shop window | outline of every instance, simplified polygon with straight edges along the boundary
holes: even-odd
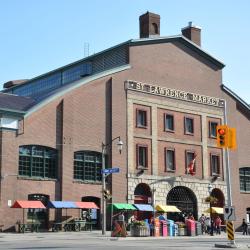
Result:
[[[136,121],[137,127],[146,128],[147,126],[147,111],[143,110],[141,110],[137,109],[136,112]]]
[[[100,183],[102,178],[101,174],[102,164],[102,154],[98,152],[90,151],[79,151],[74,153],[74,179],[77,180]]]
[[[185,129],[185,134],[193,134],[194,132],[194,122],[193,118],[191,118],[185,117],[184,123]]]
[[[175,150],[173,149],[165,149],[165,171],[175,171]]]
[[[165,120],[164,121],[165,127],[165,131],[169,131],[170,132],[174,131],[174,119],[173,115],[167,114],[164,115]]]
[[[239,172],[240,178],[240,191],[245,192],[250,192],[250,167],[243,167],[245,168],[240,168]]]
[[[213,154],[211,154],[210,157],[210,163],[211,171],[211,175],[216,175],[220,174],[220,159],[219,155]]]
[[[216,122],[209,122],[209,134],[210,138],[216,138],[217,134],[216,129],[218,125],[218,123]]]
[[[148,147],[143,145],[137,145],[137,168],[148,168]]]
[[[24,146],[20,146],[19,149],[19,175],[21,176],[34,177],[34,178],[55,179],[57,176],[57,150],[55,149],[37,145],[28,145]]]

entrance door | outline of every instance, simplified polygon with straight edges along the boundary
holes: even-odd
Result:
[[[100,209],[86,209],[82,209],[82,214],[85,214],[85,212],[89,213],[90,211],[90,217],[91,221],[94,225],[93,224],[93,228],[98,229],[100,229],[101,224],[100,221]],[[91,196],[84,196],[86,197],[82,197],[82,201],[87,202],[93,202],[100,208],[101,206],[100,202],[100,198]]]
[[[191,213],[192,213],[195,219],[197,220],[198,215],[197,214],[197,200],[195,194],[188,188],[182,186],[178,186],[176,187],[175,187],[168,193],[167,198],[167,205],[173,205],[177,207],[181,210],[184,215],[184,213],[187,215]],[[169,213],[168,216],[168,218],[176,220],[181,219],[183,218],[177,218],[179,215],[175,213]]]
[[[27,216],[27,222],[40,224],[40,229],[48,229],[48,222],[49,214],[48,209],[28,209]],[[45,207],[47,206],[49,200],[49,196],[48,195],[40,194],[31,194],[29,195],[28,196],[28,200],[38,200],[42,202]]]

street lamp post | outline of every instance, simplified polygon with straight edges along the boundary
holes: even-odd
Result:
[[[209,198],[209,205],[210,219],[210,235],[213,236],[213,226],[212,213],[211,198],[212,190],[213,188],[210,182],[208,186]]]
[[[114,140],[118,139],[117,146],[120,153],[120,155],[122,150],[123,144],[123,143],[120,138],[120,136],[118,136],[110,141],[110,142],[106,144],[102,143],[102,235],[106,235],[106,198],[104,197],[104,193],[106,189],[106,177],[109,175],[106,175],[104,171],[105,169],[105,162],[106,148],[111,145]]]

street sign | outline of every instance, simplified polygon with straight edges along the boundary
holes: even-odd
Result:
[[[228,221],[234,221],[236,220],[235,213],[235,207],[231,206],[225,206],[224,209],[224,219]]]
[[[107,168],[109,169],[105,169],[101,171],[102,174],[106,174],[119,173],[119,170],[121,169],[117,168]]]

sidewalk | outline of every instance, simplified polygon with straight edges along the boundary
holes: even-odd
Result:
[[[35,233],[37,232],[31,233],[0,233],[0,238],[3,239],[9,239],[7,238],[16,239],[23,239],[27,237],[47,237],[45,236],[60,238],[68,237],[69,235],[72,237],[79,237],[83,239],[86,238],[91,239],[100,238],[98,239],[120,240],[153,240],[151,239],[157,240],[161,240],[165,239],[170,240],[180,240],[187,239],[185,240],[191,239],[189,240],[198,239],[207,239],[205,238],[212,239],[219,239],[227,241],[227,235],[224,231],[219,235],[214,234],[214,236],[211,236],[207,234],[203,235],[193,236],[178,236],[172,237],[174,236],[161,237],[163,236],[157,237],[150,236],[148,237],[133,237],[129,236],[125,237],[111,237],[111,233],[110,231],[106,231],[106,235],[102,235],[102,231],[98,230],[92,230],[94,231],[68,232],[41,232]],[[236,233],[235,234],[235,239],[249,239],[249,243],[250,241],[250,235],[242,235],[242,233],[238,232]]]

